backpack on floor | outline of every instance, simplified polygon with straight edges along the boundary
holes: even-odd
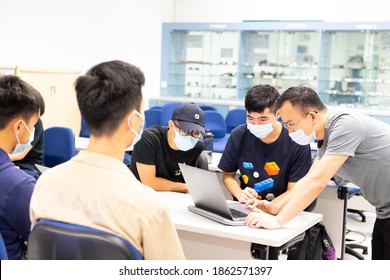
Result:
[[[304,239],[299,242],[288,248],[288,260],[336,260],[336,252],[332,242],[323,225],[318,223],[312,227],[306,230]]]

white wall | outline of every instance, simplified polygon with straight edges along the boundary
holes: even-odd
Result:
[[[180,22],[241,22],[244,20],[313,20],[336,21],[389,21],[389,13],[387,8],[388,0],[176,0],[175,9],[175,21]]]
[[[67,68],[75,68],[85,71],[95,64],[106,60],[119,59],[129,62],[139,67],[144,71],[146,78],[146,85],[144,89],[145,100],[149,96],[159,96],[159,92],[161,49],[161,22],[173,21],[173,0],[61,0],[0,0],[0,65],[22,65],[32,67]]]

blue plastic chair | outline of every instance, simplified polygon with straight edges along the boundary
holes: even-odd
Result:
[[[144,111],[145,119],[145,128],[147,128],[154,125],[160,125],[161,121],[161,117],[162,111],[163,110],[155,108],[153,109],[149,109]]]
[[[84,226],[55,221],[45,220],[35,224],[29,236],[28,243],[27,258],[31,260],[103,260],[142,260],[143,258],[139,251],[127,240],[114,234]]]
[[[75,154],[75,137],[72,129],[65,127],[49,127],[44,132],[44,165],[48,167],[53,167],[57,165],[65,162],[71,159]]]
[[[160,109],[161,111],[162,107],[163,106],[153,106],[148,109]]]
[[[233,109],[227,112],[227,114],[225,118],[226,126],[226,132],[229,133],[236,127],[242,124],[245,124],[246,122],[246,110],[242,108],[235,108],[237,109]]]
[[[177,106],[178,106],[183,103],[177,102],[172,102],[163,105],[161,111],[161,118],[160,125],[162,126],[166,126],[168,125],[168,121],[172,119],[172,115]]]
[[[0,232],[0,259],[3,260],[8,260],[8,255],[4,241],[2,236]]]
[[[79,135],[80,137],[84,137],[88,138],[90,137],[90,133],[86,123],[83,117],[81,117],[81,127]]]
[[[217,108],[213,106],[209,105],[199,105],[200,108],[204,111],[210,110],[213,111],[217,111]]]
[[[226,125],[225,120],[222,114],[217,111],[213,111],[209,110],[211,111],[204,111],[205,121],[205,130],[209,129],[212,134],[214,135],[213,142],[213,151],[216,152],[222,153],[224,151],[226,144],[228,138],[226,134]]]
[[[131,154],[125,153],[123,161],[126,165],[130,165],[131,163]]]

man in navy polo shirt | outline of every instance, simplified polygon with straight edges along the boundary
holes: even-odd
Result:
[[[8,154],[17,149],[23,149],[23,147],[31,144],[34,126],[38,119],[44,101],[40,93],[28,84],[17,77],[10,75],[0,77],[0,230],[6,246],[9,259],[22,259],[26,251],[26,243],[30,230],[30,220],[29,211],[30,201],[35,182],[34,178],[16,167],[11,161]]]
[[[245,106],[247,113],[247,123],[237,127],[231,133],[218,167],[224,172],[223,179],[225,186],[240,203],[249,203],[255,198],[269,201],[274,205],[290,192],[298,180],[306,175],[312,164],[310,145],[301,146],[295,143],[288,134],[288,132],[277,119],[275,108],[275,103],[279,95],[276,89],[268,84],[253,86],[248,92],[245,99]],[[271,249],[269,259],[277,259],[279,252]],[[239,182],[234,178],[238,169],[240,173]]]

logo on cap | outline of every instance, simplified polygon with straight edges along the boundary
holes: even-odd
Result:
[[[199,114],[195,114],[195,119],[199,119]]]

